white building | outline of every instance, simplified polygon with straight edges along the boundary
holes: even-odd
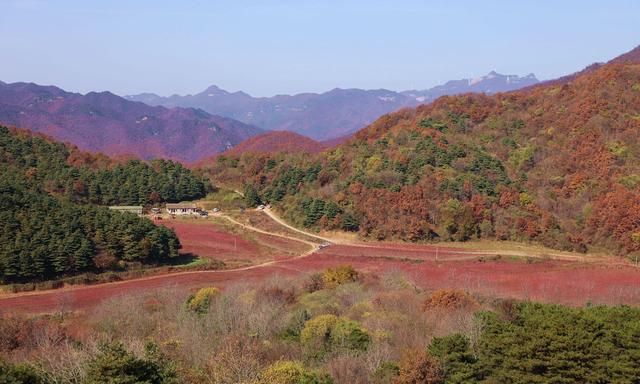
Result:
[[[168,202],[165,207],[168,213],[174,215],[184,215],[197,214],[199,211],[195,203],[177,203],[173,204]]]

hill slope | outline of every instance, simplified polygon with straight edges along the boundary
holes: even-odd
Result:
[[[285,152],[289,153],[302,152],[316,153],[322,151],[325,147],[322,143],[296,133],[287,131],[273,131],[252,137],[242,142],[236,146],[224,152],[224,154],[240,154],[248,152],[257,153],[268,153]]]
[[[357,230],[364,236],[380,239],[399,238],[414,241],[431,239],[458,240],[481,238],[538,242],[561,249],[585,250],[588,246],[603,247],[625,253],[640,252],[640,64],[614,62],[585,73],[562,85],[552,84],[522,91],[491,96],[469,95],[443,97],[431,104],[383,116],[344,145],[316,156],[273,156],[275,167],[263,158],[242,158],[230,175],[241,173],[243,181],[252,185],[263,199],[281,207],[289,219],[303,226]],[[225,180],[228,163],[211,165],[211,172],[220,180]]]
[[[27,282],[68,276],[84,272],[95,272],[124,269],[131,265],[164,263],[178,256],[179,242],[173,231],[131,214],[108,210],[104,205],[140,205],[200,198],[206,194],[208,183],[181,164],[166,160],[154,160],[148,163],[137,160],[116,162],[103,155],[96,155],[80,151],[76,148],[24,130],[10,129],[0,126],[0,283],[15,282]]]
[[[243,92],[228,92],[213,85],[201,93],[193,95],[163,97],[148,93],[139,95],[125,96],[130,100],[140,101],[152,105],[161,105],[171,107],[191,107],[200,108],[211,113],[229,117],[270,130],[286,130],[296,132],[318,140],[332,139],[350,134],[372,122],[381,115],[406,107],[430,102],[443,95],[447,95],[471,92],[492,93],[515,90],[538,82],[533,74],[523,77],[512,75],[502,75],[492,72],[486,76],[475,79],[465,79],[453,81],[427,90],[398,92],[388,90],[336,89],[323,93],[305,93],[294,95],[280,95],[264,98],[255,98]]]
[[[247,138],[261,132],[259,129],[228,118],[210,115],[206,112],[192,109],[152,107],[142,103],[133,102],[107,92],[82,94],[66,92],[56,87],[24,83],[0,84],[0,123],[26,128],[49,135],[58,140],[70,141],[85,150],[104,152],[111,155],[132,154],[145,159],[162,157],[186,161],[193,161],[225,150]]]

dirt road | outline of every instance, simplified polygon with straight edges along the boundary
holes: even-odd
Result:
[[[395,270],[408,274],[421,286],[427,288],[456,287],[486,294],[564,303],[603,302],[640,303],[640,272],[622,262],[613,263],[603,262],[586,263],[583,255],[531,255],[521,251],[490,252],[424,245],[381,243],[348,243],[336,244],[335,240],[303,231],[289,225],[268,209],[264,211],[269,217],[290,230],[332,244],[322,248],[310,241],[283,234],[272,233],[240,222],[228,216],[220,215],[231,222],[248,230],[301,242],[310,246],[309,250],[299,255],[285,259],[273,260],[255,265],[229,270],[179,272],[124,281],[87,286],[73,286],[57,290],[31,292],[20,294],[6,294],[0,297],[0,313],[46,313],[64,310],[88,310],[107,299],[123,295],[137,294],[165,288],[186,292],[191,289],[210,285],[223,286],[233,283],[252,283],[280,275],[297,275],[348,262],[356,268],[382,275]],[[511,259],[509,255],[530,257],[534,262]],[[502,255],[499,261],[496,256]]]

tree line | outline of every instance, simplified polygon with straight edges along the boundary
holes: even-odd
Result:
[[[13,131],[5,127],[0,127],[0,164],[22,171],[29,186],[40,189],[55,196],[62,196],[74,202],[107,205],[119,204],[138,205],[191,200],[203,197],[207,191],[207,184],[204,178],[200,177],[176,162],[161,159],[145,162],[138,160],[131,160],[120,162],[108,159],[97,165],[100,155],[81,153],[75,148],[37,136],[33,136],[20,131]]]
[[[112,211],[97,204],[144,204],[163,201],[174,201],[203,196],[206,189],[203,180],[177,163],[161,160],[148,163],[133,160],[120,165],[107,158],[85,154],[79,155],[77,149],[20,131],[0,127],[0,281],[6,283],[40,281],[81,273],[125,269],[134,264],[160,264],[178,256],[181,245],[174,231],[132,214]]]

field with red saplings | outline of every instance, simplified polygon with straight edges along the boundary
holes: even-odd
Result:
[[[297,242],[272,236],[264,235],[252,232],[239,234],[230,233],[229,230],[209,220],[203,219],[196,219],[183,220],[179,219],[169,220],[165,219],[157,223],[174,229],[182,244],[181,253],[191,253],[203,258],[209,258],[223,261],[230,266],[253,264],[270,260],[291,257],[296,252],[302,253],[306,249],[304,244]]]
[[[352,256],[347,256],[348,250],[336,247],[330,247],[310,257],[295,261],[295,266],[300,271],[320,269],[329,263],[340,261],[360,270],[380,274],[393,270],[400,271],[408,276],[424,289],[457,288],[489,297],[510,298],[574,305],[592,304],[640,304],[640,271],[632,266],[610,265],[602,263],[588,263],[569,261],[534,259],[530,262],[523,260],[513,260],[481,261],[477,255],[463,259],[462,254],[459,260],[442,258],[436,260],[425,255],[423,260],[417,257],[408,260],[400,258],[362,256],[363,249],[354,249]],[[370,250],[376,253],[380,250]]]
[[[0,296],[0,315],[15,313],[47,313],[68,310],[87,310],[92,308],[107,299],[124,295],[141,294],[159,289],[169,289],[187,294],[191,290],[195,288],[212,285],[223,288],[227,285],[240,282],[249,283],[277,275],[293,275],[296,271],[281,265],[270,265],[252,269],[229,271],[220,270],[216,271],[194,271],[161,275],[138,279],[90,286],[73,286],[69,288],[49,291],[39,291],[4,296]]]
[[[327,252],[334,256],[357,256],[371,258],[377,258],[398,259],[408,261],[433,260],[448,260],[477,258],[487,254],[486,253],[466,249],[446,247],[439,247],[431,245],[399,244],[379,243],[363,243],[356,245],[342,245],[338,244],[326,249],[323,253]]]
[[[257,282],[267,278],[302,275],[322,270],[331,266],[349,264],[360,271],[381,277],[388,273],[400,272],[411,278],[419,287],[429,290],[444,288],[456,288],[491,298],[510,298],[572,305],[595,304],[640,304],[640,271],[630,266],[611,266],[601,263],[588,263],[552,260],[535,260],[528,262],[520,260],[479,261],[477,255],[470,254],[467,260],[446,258],[435,260],[432,247],[424,247],[424,254],[420,256],[417,249],[411,249],[408,258],[406,247],[401,247],[394,252],[390,245],[385,245],[384,251],[377,247],[367,248],[342,245],[328,247],[307,257],[282,260],[268,265],[233,271],[196,271],[164,275],[120,282],[50,291],[37,292],[0,297],[0,312],[14,312],[39,313],[57,311],[62,309],[88,310],[106,299],[129,294],[140,294],[157,289],[171,289],[187,293],[195,288],[214,285],[223,289],[230,284]]]

